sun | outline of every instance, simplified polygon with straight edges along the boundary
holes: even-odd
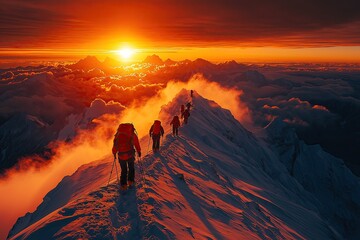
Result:
[[[133,56],[136,51],[133,49],[129,47],[125,47],[123,48],[116,51],[116,52],[122,59],[126,61],[131,59],[132,55]]]

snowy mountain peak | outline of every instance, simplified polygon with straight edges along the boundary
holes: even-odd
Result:
[[[157,55],[153,54],[155,55],[148,56],[144,59],[143,63],[147,63],[155,65],[160,65],[164,64],[163,60]]]
[[[112,58],[108,57],[106,57],[103,62],[103,65],[111,67],[116,67],[121,65],[122,64],[118,61]]]
[[[78,69],[89,70],[95,68],[102,68],[103,64],[94,56],[88,56],[85,58],[80,60],[76,63],[71,65],[68,65],[68,67],[74,69]]]
[[[164,62],[164,64],[169,66],[172,65],[176,64],[177,62],[173,60],[168,58],[168,60],[167,58]]]
[[[136,161],[136,186],[125,192],[119,192],[114,171],[111,184],[107,186],[113,159],[109,157],[83,166],[71,176],[66,177],[45,197],[43,202],[34,213],[30,213],[18,220],[10,233],[10,239],[61,239],[201,239],[324,239],[355,238],[360,236],[359,231],[356,227],[360,218],[359,191],[351,192],[349,188],[358,190],[359,180],[350,173],[344,166],[340,167],[341,161],[323,152],[321,148],[305,145],[299,141],[289,142],[288,150],[297,149],[293,155],[288,156],[278,149],[279,143],[271,143],[271,136],[264,142],[245,129],[232,115],[230,111],[224,109],[216,103],[202,97],[195,91],[192,99],[188,90],[183,89],[172,101],[163,106],[160,112],[160,118],[166,131],[159,152],[154,154],[149,148],[151,140],[146,136],[141,140],[144,157]],[[180,136],[171,136],[169,123],[174,115],[180,115],[180,105],[191,103],[191,113],[188,124],[183,124],[179,130]],[[284,126],[275,120],[267,129],[278,129]],[[285,161],[295,159],[291,173]],[[320,160],[310,166],[308,160],[317,161],[309,156],[315,156]],[[334,199],[328,204],[324,206],[324,198]],[[344,183],[351,183],[348,188]]]
[[[267,84],[267,82],[266,78],[263,74],[256,70],[249,70],[245,72],[238,78],[242,81],[251,82],[253,85],[258,86],[263,86]]]

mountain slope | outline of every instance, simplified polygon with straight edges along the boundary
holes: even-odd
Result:
[[[179,137],[170,136],[169,123],[173,115],[179,114],[179,105],[189,101],[188,92],[184,90],[178,94],[176,98],[161,109],[160,117],[166,130],[160,153],[153,154],[149,152],[144,158],[137,162],[137,184],[135,188],[119,194],[113,172],[112,184],[106,186],[112,164],[112,158],[106,159],[82,166],[74,175],[64,178],[54,190],[49,193],[36,211],[18,220],[10,233],[10,239],[36,239],[40,236],[45,239],[53,238],[64,239],[155,239],[187,239],[191,238],[200,239],[336,239],[344,237],[341,225],[331,222],[320,207],[323,200],[305,188],[298,179],[292,176],[277,151],[245,129],[229,112],[213,102],[205,99],[195,93],[189,124],[181,127]],[[143,156],[148,150],[148,137],[142,139]],[[359,200],[354,197],[354,208]],[[347,178],[356,179],[351,174]],[[350,238],[358,236],[355,232]],[[329,213],[335,209],[329,208]]]
[[[279,119],[276,119],[266,127],[268,134],[266,141],[270,143],[274,151],[278,153],[280,161],[287,167],[289,174],[295,178],[305,189],[313,194],[322,203],[318,206],[324,216],[337,226],[341,233],[346,236],[359,235],[359,231],[356,227],[360,225],[360,220],[358,217],[360,214],[360,195],[359,178],[355,177],[347,167],[345,167],[344,162],[323,151],[319,145],[307,145],[298,139],[293,128],[291,128]]]
[[[13,116],[7,120],[4,124],[0,125],[0,175],[4,169],[8,168],[14,164],[18,158],[23,156],[26,154],[32,154],[41,153],[45,151],[43,149],[54,137],[48,128],[48,124],[42,121],[34,116],[23,113],[18,113]]]

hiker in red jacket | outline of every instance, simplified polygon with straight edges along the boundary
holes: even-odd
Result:
[[[133,124],[129,123],[123,123],[119,125],[119,126],[114,138],[112,152],[116,160],[116,154],[121,168],[120,185],[121,190],[126,190],[128,186],[134,185],[135,174],[135,170],[134,166],[135,160],[135,148],[139,158],[141,155],[141,150],[137,134]]]
[[[171,126],[172,124],[172,132],[174,136],[176,136],[174,135],[178,136],[178,129],[180,125],[180,121],[178,116],[176,116],[178,115],[174,116],[170,124]]]
[[[153,125],[151,127],[149,131],[149,134],[151,138],[152,136],[153,143],[152,148],[154,153],[158,151],[159,150],[160,142],[160,136],[163,137],[164,131],[163,126],[162,128],[161,123],[159,120],[155,120]]]

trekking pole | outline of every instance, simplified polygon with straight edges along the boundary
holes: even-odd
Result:
[[[117,168],[117,164],[115,163],[116,174],[117,178],[117,183],[119,186],[119,177]]]
[[[109,178],[107,186],[108,186],[111,178],[112,173],[116,159],[116,158],[114,155],[114,160],[112,166],[112,167]]]

